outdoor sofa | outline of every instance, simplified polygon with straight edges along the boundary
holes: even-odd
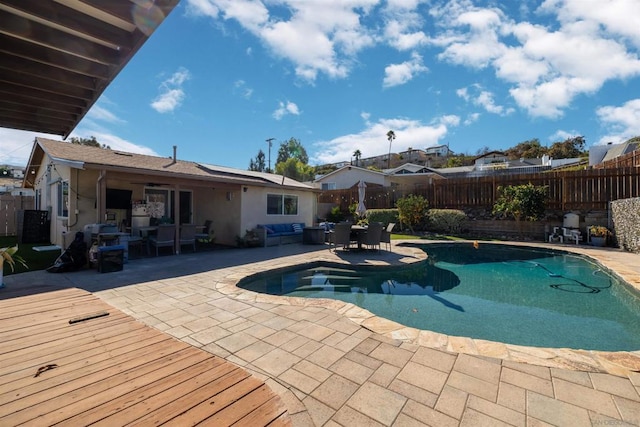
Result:
[[[303,230],[305,227],[305,223],[284,223],[282,224],[258,224],[257,229],[261,244],[265,247],[291,243],[301,243],[303,238]]]

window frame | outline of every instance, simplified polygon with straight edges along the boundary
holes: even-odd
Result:
[[[60,180],[57,184],[57,216],[60,218],[69,218],[69,193],[70,191],[69,180]]]
[[[267,193],[267,216],[297,216],[299,213],[299,196],[292,194],[281,194]],[[276,208],[277,212],[272,211],[272,206]]]

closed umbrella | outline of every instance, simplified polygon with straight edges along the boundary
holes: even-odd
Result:
[[[363,217],[366,213],[366,207],[364,203],[366,184],[361,179],[358,185],[358,187],[359,203],[356,211],[360,217]]]

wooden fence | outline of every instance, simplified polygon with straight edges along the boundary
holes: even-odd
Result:
[[[594,168],[598,169],[617,168],[626,168],[633,167],[637,168],[640,167],[640,150],[636,150],[634,151],[610,160],[606,161],[594,166]]]
[[[18,224],[17,211],[26,210],[34,209],[34,197],[30,196],[15,196],[4,194],[0,196],[0,236],[9,236],[18,235]]]
[[[367,188],[365,195],[365,204],[368,209],[393,208],[397,199],[411,194],[420,195],[428,199],[430,208],[469,209],[491,209],[499,195],[498,188],[502,186],[528,184],[547,187],[549,196],[548,209],[561,211],[576,210],[584,211],[599,210],[606,210],[610,201],[635,197],[640,197],[640,167],[625,167],[626,168],[591,169],[576,171],[552,172],[516,175],[491,176],[434,180],[430,183],[401,187]],[[358,191],[355,189],[322,191],[318,202],[340,205],[341,209],[347,210],[349,205],[358,202]]]

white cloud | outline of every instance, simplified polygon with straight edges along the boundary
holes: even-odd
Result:
[[[19,130],[0,127],[0,141],[2,141],[2,148],[0,151],[0,164],[4,164],[16,166],[26,166],[33,146],[33,142],[36,137],[44,137],[59,141],[61,137],[57,135],[48,135],[40,133]]]
[[[182,67],[167,79],[162,82],[160,86],[161,93],[155,98],[151,104],[151,107],[160,113],[165,113],[174,111],[178,107],[180,106],[185,97],[185,93],[182,86],[190,77],[190,72],[186,69]]]
[[[411,59],[400,64],[394,64],[390,65],[385,68],[385,76],[383,82],[383,87],[391,87],[404,84],[413,79],[418,74],[427,72],[428,68],[423,65],[421,56],[415,52],[411,54]]]
[[[93,105],[85,117],[95,120],[111,123],[126,123],[125,120],[118,117],[113,113],[107,109],[99,105]]]
[[[468,117],[464,120],[463,124],[466,126],[470,125],[478,121],[481,115],[479,114],[481,113],[472,113],[467,116]]]
[[[494,94],[489,91],[483,89],[481,85],[475,84],[468,87],[464,87],[457,90],[456,94],[464,100],[482,108],[491,113],[503,116],[511,114],[515,111],[513,108],[507,108],[495,104]]]
[[[608,106],[600,107],[596,112],[600,120],[609,132],[600,139],[599,143],[613,142],[616,143],[623,142],[632,137],[640,135],[640,98],[628,101],[621,106]]]
[[[286,103],[281,101],[278,108],[274,111],[272,115],[276,120],[280,120],[286,115],[299,115],[301,114],[298,107],[295,103],[288,101]]]
[[[363,158],[387,154],[389,150],[389,142],[386,135],[389,130],[393,130],[397,138],[392,142],[391,151],[396,152],[405,150],[410,147],[423,149],[430,146],[437,145],[447,134],[451,127],[458,126],[460,120],[458,116],[450,115],[440,116],[427,126],[419,121],[401,118],[391,119],[381,119],[374,123],[370,122],[368,113],[360,114],[365,120],[365,127],[358,133],[341,136],[328,141],[322,141],[315,144],[318,155],[310,160],[318,164],[332,163],[349,160],[353,152],[357,149],[361,151]]]
[[[628,48],[629,40],[636,44],[640,37],[640,26],[633,26],[621,16],[630,16],[632,21],[638,20],[639,3],[620,0],[601,2],[590,0],[548,0],[537,10],[545,18],[552,18],[546,25],[524,22],[517,23],[506,17],[499,9],[478,7],[468,0],[454,0],[441,7],[432,8],[432,14],[443,30],[435,39],[444,48],[439,58],[450,63],[476,68],[492,67],[496,71],[496,76],[511,85],[510,92],[517,104],[534,117],[559,118],[578,95],[595,93],[609,80],[630,78],[640,75],[640,60],[636,51]],[[616,25],[622,25],[626,30],[617,29]],[[554,24],[553,19],[558,19],[559,26]],[[610,6],[616,13],[606,10]],[[591,8],[597,12],[587,11]]]
[[[245,81],[240,79],[235,82],[234,83],[234,88],[241,93],[242,97],[246,99],[250,99],[253,93],[253,89],[247,86],[246,82]]]

